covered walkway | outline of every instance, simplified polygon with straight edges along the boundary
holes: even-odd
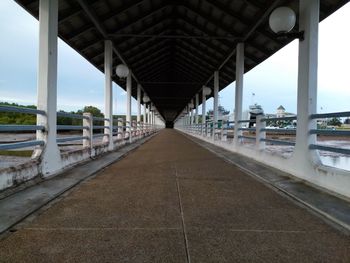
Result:
[[[0,243],[0,262],[24,262],[30,257],[31,262],[172,262],[238,262],[242,261],[291,262],[348,262],[350,258],[350,243],[349,238],[331,227],[305,209],[292,202],[225,161],[174,130],[166,129],[123,159],[109,166],[96,176],[70,191],[64,197],[45,208],[22,224],[17,231],[3,238]]]
[[[350,262],[350,242],[349,237],[334,229],[319,218],[222,159],[174,130],[167,129],[162,131],[135,151],[102,171],[95,177],[75,188],[58,201],[45,208],[22,224],[17,231],[3,238],[0,242],[0,262],[61,262],[242,262]]]

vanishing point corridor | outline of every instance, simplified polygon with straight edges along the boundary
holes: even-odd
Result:
[[[321,219],[237,168],[174,130],[165,129],[137,149],[71,190],[57,200],[36,213],[19,226],[15,232],[9,234],[0,241],[0,262],[158,262],[347,262],[350,257],[350,242],[349,238],[326,223]]]

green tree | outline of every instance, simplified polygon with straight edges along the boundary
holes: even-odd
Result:
[[[227,115],[231,112],[230,111],[225,109],[223,106],[219,105],[218,108],[218,112],[222,114],[220,115]]]
[[[5,124],[28,125],[35,125],[36,123],[36,115],[22,113],[10,112],[0,112],[0,124]],[[29,108],[36,109],[36,106],[32,105],[25,105],[27,106],[16,104],[17,103],[0,102],[0,106],[11,106],[16,107]]]
[[[333,118],[328,121],[327,124],[331,126],[341,126],[342,124],[342,123],[340,119],[340,118],[333,117]]]
[[[68,117],[64,117],[58,116],[57,119],[57,124],[60,125],[72,125],[73,122],[72,118]],[[61,110],[59,112],[65,113],[65,111]],[[73,113],[75,112],[70,112]]]
[[[85,106],[83,110],[76,113],[81,114],[84,112],[87,112],[92,114],[95,117],[104,117],[104,115],[101,111],[101,110],[96,107],[92,106]]]
[[[231,112],[230,111],[225,109],[223,106],[219,105],[218,108],[219,115],[227,115]],[[212,116],[213,114],[213,110],[211,109],[212,110],[208,110],[207,115]]]

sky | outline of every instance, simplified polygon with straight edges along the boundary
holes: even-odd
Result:
[[[12,0],[0,0],[0,35],[3,36],[0,42],[0,101],[15,102],[21,104],[36,104],[36,99],[38,58],[38,21]],[[350,111],[350,73],[348,64],[350,60],[350,34],[346,33],[350,25],[350,3],[349,3],[319,24],[319,32],[318,98],[318,112]],[[296,113],[298,41],[294,41],[244,75],[243,109],[248,109],[250,104],[257,103],[261,105],[266,113],[275,113],[278,106],[283,105],[287,112]],[[59,38],[58,43],[58,109],[69,111],[81,109],[86,105],[92,105],[104,110],[104,75]],[[113,83],[114,114],[125,114],[126,104],[126,93],[117,85]],[[232,112],[234,108],[234,82],[219,93],[219,103]],[[132,113],[136,114],[136,101],[132,98]],[[212,99],[208,99],[207,108],[212,108]]]

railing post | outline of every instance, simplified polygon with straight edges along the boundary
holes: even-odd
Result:
[[[265,149],[265,145],[266,145],[265,141],[261,141],[261,139],[265,139],[266,137],[266,132],[262,130],[266,128],[266,121],[262,121],[263,117],[264,118],[266,117],[263,115],[258,115],[256,118],[256,148],[258,151],[263,150]]]
[[[132,139],[137,137],[136,136],[137,128],[136,130],[137,126],[136,128],[137,125],[135,121],[132,121]]]
[[[141,123],[139,120],[136,124],[136,135],[139,139],[141,136]]]
[[[147,123],[147,115],[146,111],[147,107],[146,103],[144,101],[143,108],[143,122],[144,124]]]
[[[92,155],[93,141],[93,119],[92,114],[88,112],[84,112],[83,115],[83,116],[87,118],[83,118],[83,126],[86,127],[88,127],[83,129],[83,136],[86,137],[87,137],[87,139],[83,139],[83,148],[89,148],[90,150],[90,155]]]
[[[122,118],[118,118],[118,132],[117,139],[123,139],[124,137],[123,131],[124,129],[123,124],[123,120]]]
[[[124,139],[128,139],[130,141],[131,136],[130,132],[131,134],[130,130],[131,132],[131,122],[127,121],[125,121],[125,128],[124,135]]]
[[[216,128],[216,124],[217,123],[213,122],[211,132],[212,140],[215,141],[215,134]]]
[[[206,138],[210,137],[210,135],[209,132],[210,134],[209,127],[210,129],[208,121],[206,121],[205,126],[205,137],[208,137]]]
[[[221,137],[222,135],[221,140],[223,141],[227,141],[227,129],[225,129],[223,121],[221,124],[222,125],[221,130],[222,132]]]

